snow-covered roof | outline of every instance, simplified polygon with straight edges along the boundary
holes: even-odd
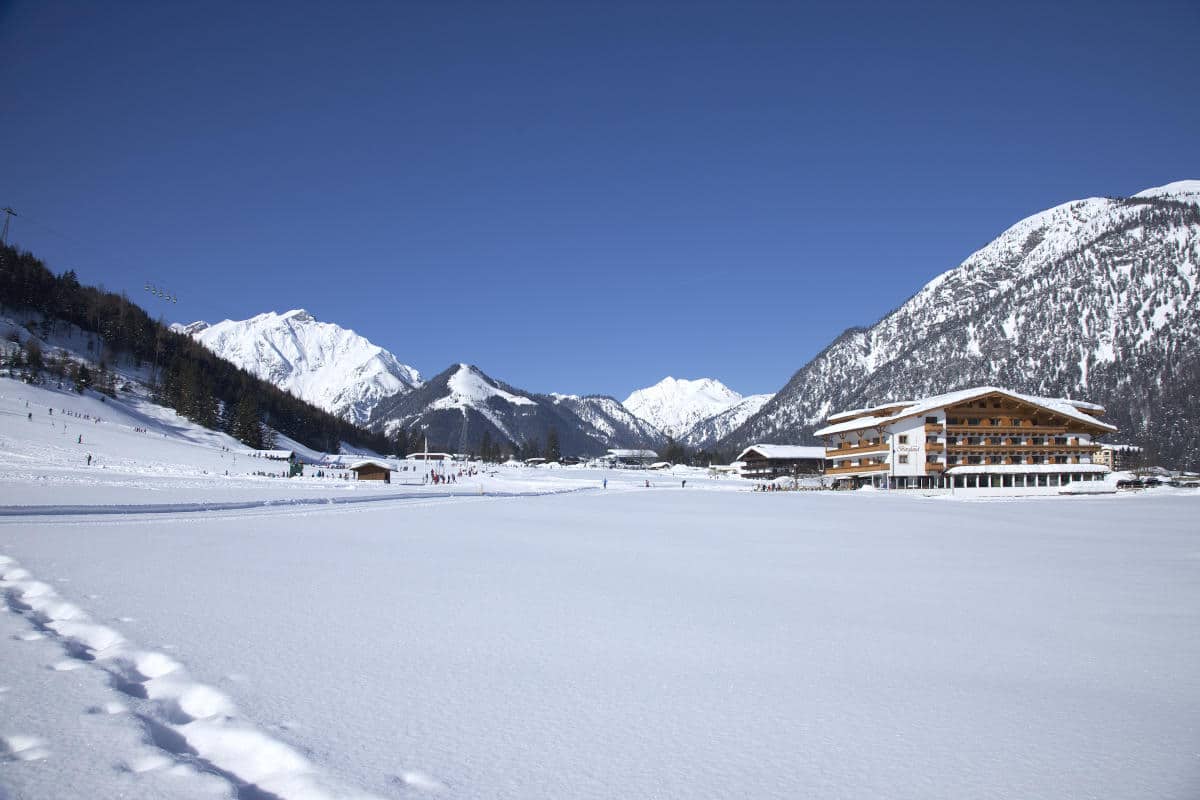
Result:
[[[841,412],[827,416],[827,421],[832,422],[848,419],[865,415],[882,410],[899,406],[906,406],[914,404],[919,401],[909,400],[901,400],[868,407]]]
[[[1103,406],[1065,398],[1047,398],[1020,394],[1011,390],[992,386],[970,388],[934,396],[913,402],[893,414],[880,416],[869,415],[830,425],[815,432],[818,437],[886,425],[898,420],[927,413],[945,407],[968,401],[987,394],[998,393],[1019,401],[1041,407],[1053,413],[1109,431],[1117,431],[1116,427],[1103,422],[1081,409],[1103,411]],[[896,404],[886,404],[875,408],[889,408]]]
[[[1114,444],[1102,443],[1098,446],[1105,450],[1122,451],[1135,451],[1139,452],[1143,449],[1139,446],[1127,444]]]
[[[372,466],[387,470],[391,470],[392,469],[391,465],[381,461],[368,459],[355,462],[350,464],[349,468],[351,471]]]
[[[953,466],[946,470],[946,474],[958,475],[963,474],[1000,474],[1009,473],[1014,474],[1037,473],[1106,473],[1110,471],[1107,466],[1096,464],[1005,464],[993,465],[981,464],[979,465],[963,465]]]
[[[607,456],[615,458],[636,458],[641,459],[652,458],[657,459],[658,455],[655,451],[643,449],[608,449]]]
[[[807,446],[768,444],[755,444],[743,450],[735,460],[744,461],[749,453],[755,452],[768,459],[825,459],[827,450],[821,446]]]

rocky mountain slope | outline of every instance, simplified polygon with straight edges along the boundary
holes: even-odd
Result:
[[[719,442],[755,414],[775,396],[771,394],[758,394],[744,397],[727,408],[694,424],[686,430],[681,440],[685,446],[698,450],[708,448]]]
[[[897,399],[937,393],[977,384],[995,384],[1038,395],[1070,396],[1104,404],[1107,419],[1121,428],[1117,439],[1144,444],[1166,463],[1197,468],[1200,461],[1200,181],[1181,181],[1127,198],[1090,198],[1060,205],[1020,221],[955,268],[935,278],[909,300],[871,327],[847,330],[796,374],[775,397],[723,440],[729,449],[757,441],[806,442],[830,412]]]
[[[416,370],[399,362],[394,355],[354,332],[331,323],[321,322],[304,310],[293,310],[282,314],[269,312],[241,321],[227,320],[212,325],[202,322],[171,326],[177,331],[193,337],[212,352],[303,400],[360,425],[368,421],[375,406],[384,399],[410,391],[422,383]]]
[[[463,452],[478,452],[486,439],[510,450],[515,445],[525,451],[543,452],[552,431],[557,435],[562,456],[596,456],[611,447],[657,448],[663,436],[628,413],[613,398],[598,396],[543,395],[526,392],[494,379],[472,365],[458,363],[412,391],[381,402],[374,411],[369,425],[393,438],[400,429],[427,437],[431,448]]]

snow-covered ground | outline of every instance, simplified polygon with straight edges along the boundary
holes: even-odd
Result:
[[[1200,785],[1200,491],[1164,490],[1107,496],[972,502],[879,492],[753,493],[747,481],[662,473],[506,468],[445,488],[255,477],[242,461],[226,477],[225,443],[200,431],[130,422],[134,410],[0,380],[0,505],[64,506],[349,496],[386,498],[352,505],[280,505],[227,511],[0,516],[0,798],[120,797],[795,798],[1194,798]],[[51,428],[47,406],[71,402],[99,404],[104,422],[69,422],[65,435]],[[102,464],[81,464],[76,424]]]

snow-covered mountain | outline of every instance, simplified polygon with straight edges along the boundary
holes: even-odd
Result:
[[[489,376],[472,364],[456,364],[410,392],[387,399],[377,406],[370,421],[371,427],[393,437],[400,430],[427,437],[431,448],[477,453],[486,440],[510,450],[515,447],[540,453],[547,443],[551,430],[557,435],[563,456],[595,456],[612,447],[657,447],[663,436],[625,411],[613,398],[600,396],[545,395],[526,392]]]
[[[657,449],[665,443],[666,436],[655,427],[636,416],[614,398],[603,395],[589,395],[585,396],[553,394],[549,396],[554,403],[569,410],[587,426],[590,434],[613,447],[621,447],[639,449]]]
[[[975,385],[1001,385],[1032,394],[1076,397],[1104,404],[1107,420],[1121,427],[1120,437],[1152,447],[1166,462],[1200,466],[1200,181],[1182,181],[1142,192],[1130,198],[1090,198],[1060,205],[1020,221],[955,268],[936,277],[904,304],[869,328],[850,328],[794,375],[774,399],[721,442],[729,449],[756,441],[805,441],[830,412]]]
[[[773,398],[774,394],[759,394],[744,397],[727,408],[692,425],[684,434],[682,441],[686,446],[699,450],[710,446],[718,442],[755,414],[769,401]]]
[[[625,408],[667,435],[682,438],[696,424],[723,412],[742,401],[742,396],[715,379],[703,378],[696,380],[678,379],[668,376],[655,385],[634,391],[623,403]]]
[[[360,425],[367,423],[373,410],[382,400],[410,391],[421,384],[420,376],[414,368],[401,363],[394,355],[354,332],[331,323],[321,322],[304,310],[293,310],[282,314],[269,312],[242,321],[226,320],[212,325],[202,322],[171,326],[174,330],[191,336],[217,355],[302,399]]]

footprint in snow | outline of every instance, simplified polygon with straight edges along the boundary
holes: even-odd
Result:
[[[448,788],[444,783],[425,773],[413,770],[408,770],[392,777],[393,782],[398,783],[405,787],[419,791],[433,793],[439,793],[444,791]]]
[[[16,640],[29,642],[30,641],[36,641],[47,637],[44,633],[37,631],[30,631],[17,634],[15,634],[12,638]]]
[[[60,672],[68,672],[83,668],[86,664],[76,659],[67,659],[55,663],[50,667],[52,670]]]
[[[45,741],[35,736],[18,735],[0,737],[0,759],[15,761],[30,761],[43,759],[48,757],[50,753]]]

